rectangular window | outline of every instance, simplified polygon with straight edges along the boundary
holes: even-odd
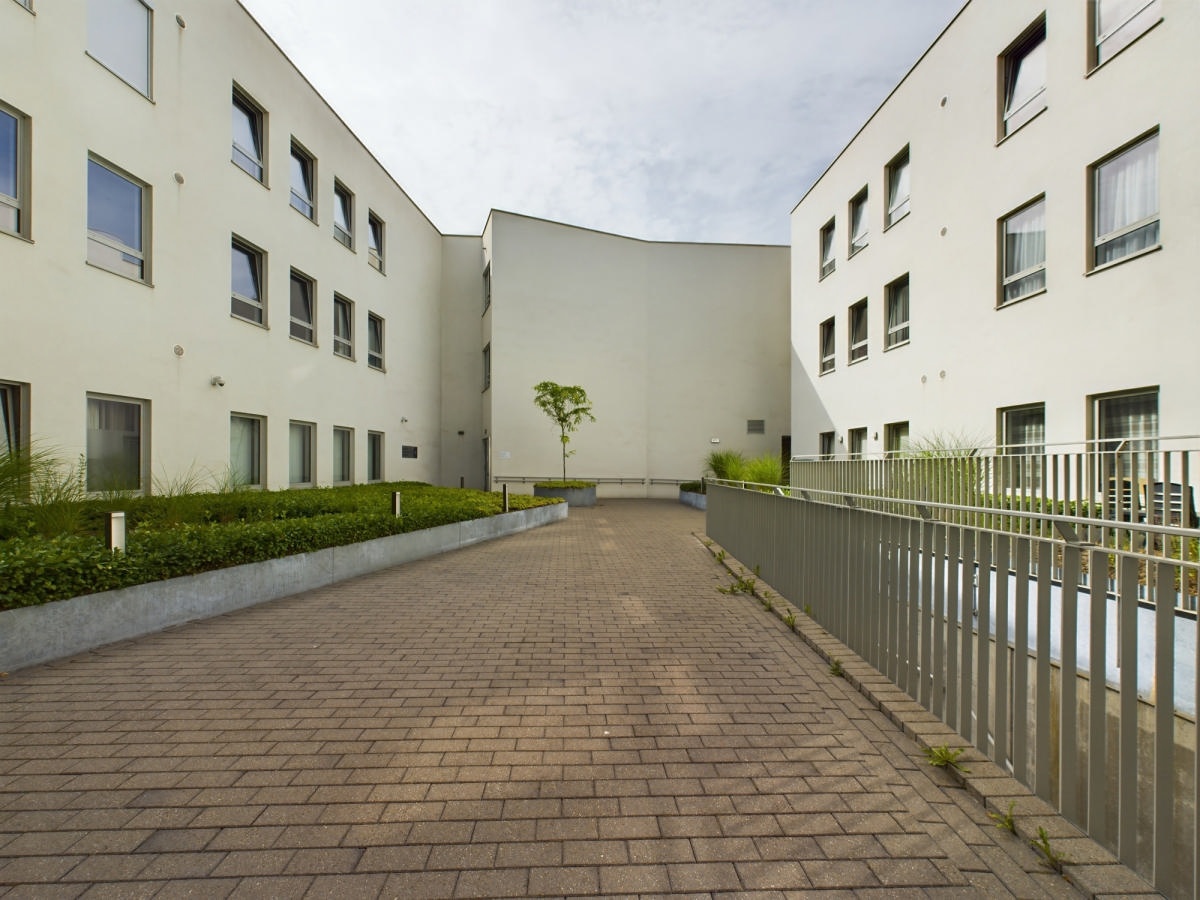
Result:
[[[491,380],[491,358],[490,343],[484,347],[482,352],[483,372],[483,390],[486,391],[490,388]]]
[[[235,86],[232,93],[232,161],[248,174],[260,182],[266,181],[265,115],[262,109]]]
[[[335,293],[333,302],[334,324],[334,335],[333,350],[334,354],[349,359],[353,359],[353,305],[351,301]]]
[[[28,442],[28,385],[11,382],[0,382],[0,458],[24,449]]]
[[[1045,451],[1045,405],[1040,403],[998,410],[1001,431],[1000,440],[1003,454],[1007,456],[1024,457],[1041,456]],[[1004,480],[1008,489],[1035,488],[1041,483],[1040,464],[1034,460],[1016,459],[1007,462],[1008,472]]]
[[[885,218],[886,225],[890,226],[908,214],[910,210],[909,155],[909,148],[905,147],[888,165],[886,175],[888,203]]]
[[[368,367],[384,371],[384,319],[373,313],[368,313]]]
[[[314,328],[314,298],[315,292],[313,280],[293,269],[290,278],[290,336],[295,339],[315,345]]]
[[[823,374],[834,371],[836,364],[835,319],[832,317],[821,323],[819,342],[820,363],[819,372]]]
[[[861,459],[865,451],[867,434],[867,429],[863,427],[848,430],[848,451],[850,459]]]
[[[491,273],[491,266],[488,262],[483,272],[483,309],[486,311],[491,305],[492,284]]]
[[[149,242],[150,187],[93,156],[88,158],[88,205],[87,218],[88,240],[88,263],[135,280],[149,282],[147,246]]]
[[[401,455],[402,459],[418,459],[418,447],[413,445],[403,445]]]
[[[910,338],[910,302],[909,277],[907,273],[886,286],[886,325],[885,350],[909,342]]]
[[[263,487],[263,480],[263,421],[261,417],[238,414],[230,414],[230,480],[232,485],[240,487]]]
[[[384,269],[384,242],[385,228],[383,220],[372,211],[368,211],[368,262],[371,267],[382,273]]]
[[[86,459],[86,488],[91,492],[124,491],[144,492],[147,472],[144,421],[148,403],[140,400],[89,395],[87,399]]]
[[[835,220],[831,219],[820,231],[819,242],[819,277],[823,278],[835,271],[836,264],[834,244],[835,238]]]
[[[1046,108],[1047,57],[1045,20],[1044,16],[1022,35],[1001,57],[1004,90],[1001,137],[1012,133]]]
[[[315,178],[315,159],[293,140],[291,146],[290,173],[290,205],[308,219],[315,220],[314,190]]]
[[[265,256],[263,252],[233,237],[231,244],[231,315],[261,325],[265,325]]]
[[[332,480],[334,484],[350,484],[353,480],[353,429],[344,427],[334,427],[333,432],[332,455]]]
[[[1161,19],[1161,0],[1094,0],[1093,15],[1093,29],[1095,40],[1093,66],[1103,63],[1132,42]]]
[[[30,156],[29,119],[14,108],[0,104],[0,230],[26,238],[30,237],[28,196],[30,179],[29,164]]]
[[[1160,240],[1158,162],[1158,136],[1157,132],[1093,166],[1092,180],[1094,229],[1094,265],[1099,266],[1156,246]]]
[[[88,0],[87,19],[87,52],[105,67],[148,98],[151,92],[152,12],[148,5],[140,0]]]
[[[834,457],[835,449],[835,432],[829,431],[819,433],[819,455],[822,460],[829,460]]]
[[[884,449],[887,457],[895,457],[907,453],[910,445],[909,432],[909,422],[903,421],[884,425]]]
[[[334,215],[334,238],[348,248],[353,249],[353,194],[339,182],[335,182]]]
[[[850,229],[849,244],[849,255],[851,256],[867,246],[869,237],[867,209],[868,192],[866,186],[850,201],[849,214]]]
[[[1039,199],[1004,218],[1001,223],[1002,261],[1001,305],[1027,297],[1046,289],[1045,199]]]
[[[1142,518],[1146,507],[1148,490],[1158,477],[1157,454],[1159,429],[1159,390],[1155,387],[1090,397],[1093,435],[1097,440],[1097,449],[1103,453],[1097,471],[1098,487],[1110,510],[1109,515],[1124,520]]]
[[[367,481],[372,482],[380,482],[384,480],[384,433],[369,431],[367,449]]]
[[[765,420],[761,419],[749,419],[747,422],[747,434],[765,434]]]
[[[868,302],[865,298],[849,308],[849,362],[853,363],[868,358]]]
[[[291,421],[289,425],[289,485],[294,486],[304,486],[313,484],[313,457],[314,453],[313,440],[315,425],[309,422]]]

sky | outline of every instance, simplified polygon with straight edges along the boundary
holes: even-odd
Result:
[[[442,233],[479,235],[492,208],[649,240],[787,244],[790,210],[959,10],[964,0],[339,0],[241,0],[247,8]]]

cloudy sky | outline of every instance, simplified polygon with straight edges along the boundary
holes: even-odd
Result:
[[[339,0],[242,0],[246,6],[443,233],[480,234],[489,209],[496,208],[647,239],[786,244],[790,209],[959,9],[964,0]]]

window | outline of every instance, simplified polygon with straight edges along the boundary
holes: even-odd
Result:
[[[835,339],[835,319],[831,317],[820,324],[820,337],[819,341],[820,363],[819,372],[823,374],[834,371],[835,367],[836,348]]]
[[[384,319],[373,313],[368,313],[368,366],[381,371],[384,371]]]
[[[887,457],[894,457],[899,456],[907,452],[909,448],[909,422],[903,421],[884,425],[884,449]]]
[[[905,147],[888,165],[886,175],[888,203],[885,218],[885,226],[890,226],[907,215],[910,210],[909,157],[909,148]]]
[[[235,86],[232,95],[232,161],[250,176],[265,184],[265,114],[258,106]]]
[[[1161,19],[1161,0],[1094,0],[1093,11],[1094,55],[1092,61],[1093,66],[1101,64],[1127,46]]]
[[[369,431],[367,447],[367,481],[372,482],[381,482],[384,478],[384,433]]]
[[[1001,137],[1012,133],[1034,117],[1046,107],[1046,30],[1044,16],[1015,42],[1001,58],[1004,88]]]
[[[342,427],[334,427],[333,432],[332,457],[332,480],[334,484],[347,484],[353,482],[353,429]]]
[[[483,273],[483,292],[484,298],[483,309],[486,311],[491,305],[492,284],[491,273],[491,266],[489,262],[485,267]]]
[[[334,335],[333,350],[334,354],[348,359],[353,359],[353,303],[345,298],[335,294],[333,303],[334,323],[333,331]]]
[[[483,391],[487,391],[490,387],[491,381],[491,358],[490,343],[484,347],[482,352],[483,370]]]
[[[86,459],[86,486],[88,491],[144,491],[145,485],[147,448],[144,443],[144,413],[148,406],[147,401],[89,395],[87,399]]]
[[[265,297],[263,292],[265,269],[265,254],[234,237],[231,243],[231,315],[260,325],[265,325]]]
[[[1102,450],[1144,452],[1153,450],[1157,447],[1158,427],[1158,388],[1149,388],[1140,390],[1094,397],[1094,421],[1096,438],[1101,442]]]
[[[402,459],[418,459],[418,447],[413,445],[403,445],[401,455]]]
[[[850,257],[867,246],[868,242],[867,206],[868,192],[866,187],[850,201],[849,217],[850,225],[849,253]]]
[[[765,434],[765,420],[761,419],[749,419],[747,422],[746,434]]]
[[[909,277],[907,274],[895,280],[886,287],[886,323],[885,350],[907,343],[910,339],[910,302]]]
[[[1100,266],[1157,246],[1160,239],[1158,195],[1158,134],[1155,133],[1093,166],[1094,266]]]
[[[819,455],[821,460],[829,460],[833,458],[835,451],[835,432],[829,431],[819,433]]]
[[[263,418],[239,414],[230,414],[230,481],[234,486],[247,487],[263,487]]]
[[[290,278],[290,336],[300,341],[315,345],[313,322],[314,322],[314,284],[310,278],[293,269]]]
[[[368,262],[371,267],[382,273],[384,269],[384,222],[372,211],[368,211]]]
[[[290,177],[290,205],[308,219],[315,220],[315,212],[313,187],[315,183],[315,159],[293,140],[291,146]]]
[[[848,451],[850,459],[861,459],[866,448],[867,429],[864,427],[858,428],[850,429],[848,433]]]
[[[835,271],[836,263],[834,247],[835,233],[835,220],[831,219],[820,231],[820,278],[823,278]]]
[[[849,312],[850,329],[849,334],[849,362],[853,363],[867,358],[868,352],[868,301],[864,299],[850,307]]]
[[[0,104],[0,230],[28,238],[30,236],[28,203],[30,146],[28,118],[13,108]]]
[[[1001,227],[1002,257],[1001,305],[1033,295],[1046,289],[1045,200],[1041,198],[1002,219]]]
[[[313,481],[313,437],[316,425],[307,422],[291,421],[289,425],[289,485],[294,486],[312,485]]]
[[[94,157],[88,159],[88,209],[87,216],[88,238],[88,263],[135,280],[149,281],[146,247],[149,233],[149,187]]]
[[[120,78],[146,96],[150,96],[151,79],[152,11],[142,0],[88,0],[87,21],[87,50],[91,56]]]
[[[1012,457],[1028,457],[1041,456],[1045,451],[1045,405],[1040,403],[998,410],[1001,431],[1000,442],[1004,455]],[[1029,489],[1037,487],[1041,482],[1040,464],[1031,460],[1015,459],[1007,463],[1007,476],[1004,480],[1010,489],[1019,489],[1023,486]]]
[[[10,382],[0,382],[0,458],[25,448],[28,441],[28,425],[27,421],[28,403],[28,385]]]
[[[353,249],[353,194],[339,182],[335,182],[334,221],[334,238],[348,248]]]

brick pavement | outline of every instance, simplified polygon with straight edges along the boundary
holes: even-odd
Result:
[[[1039,865],[1032,849],[992,825],[980,803],[925,764],[916,745],[774,617],[750,600],[717,592],[729,580],[697,538],[704,514],[667,501],[611,501],[548,527],[15,673],[0,682],[0,895],[7,897],[443,897],[685,895],[955,897],[1076,896],[1071,885]]]

